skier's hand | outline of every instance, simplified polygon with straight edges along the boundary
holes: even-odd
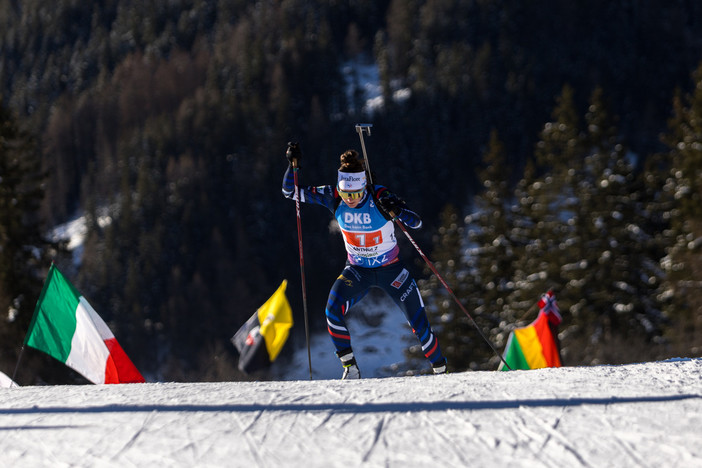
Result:
[[[289,142],[287,146],[286,157],[293,168],[300,168],[300,160],[302,159],[302,155],[301,151],[300,146],[297,142]]]
[[[402,200],[398,197],[394,195],[387,195],[378,199],[378,203],[381,209],[382,209],[392,217],[398,216],[403,208],[403,204]]]

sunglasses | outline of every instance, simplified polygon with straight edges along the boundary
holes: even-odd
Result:
[[[364,194],[366,189],[362,189],[354,191],[344,191],[340,189],[337,189],[339,194],[342,198],[351,200],[360,199]]]

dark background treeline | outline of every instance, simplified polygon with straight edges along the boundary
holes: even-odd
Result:
[[[375,127],[367,145],[377,182],[389,185],[423,215],[426,227],[415,235],[420,244],[458,262],[465,250],[459,241],[463,215],[474,210],[473,197],[483,193],[492,130],[502,144],[500,166],[508,188],[529,187],[556,171],[556,158],[538,157],[537,142],[548,141],[545,123],[558,120],[554,113],[567,85],[572,112],[582,117],[590,107],[596,88],[607,96],[617,138],[635,158],[635,173],[641,175],[646,161],[671,149],[660,140],[673,113],[675,89],[692,90],[692,73],[702,59],[702,6],[692,1],[398,1],[169,1],[1,1],[0,6],[0,75],[5,141],[24,142],[3,147],[3,158],[19,163],[1,170],[25,175],[15,194],[3,194],[0,298],[11,319],[2,321],[2,367],[8,373],[14,364],[50,258],[56,261],[109,324],[127,352],[143,372],[153,379],[202,380],[239,378],[229,337],[286,277],[298,325],[302,323],[294,206],[280,195],[286,141],[299,140],[304,152],[302,184],[333,183],[340,153],[348,147],[360,149],[353,124],[370,120]],[[312,329],[325,327],[321,315],[328,288],[344,263],[341,238],[329,229],[330,218],[321,208],[305,207],[302,214]],[[386,106],[371,115],[362,115],[359,93],[348,96],[343,64],[351,59],[378,63]],[[39,242],[39,234],[82,210],[87,214],[89,230],[79,269],[63,254],[63,246]],[[490,302],[486,274],[466,274],[462,294],[499,342],[506,320],[525,308],[511,307],[509,317],[480,309]],[[469,330],[445,320],[446,339],[466,342],[449,348],[456,369],[485,366]],[[508,299],[521,288],[511,287],[499,304],[526,304],[540,287],[564,288],[574,279],[553,275],[526,288],[532,296]],[[66,380],[65,372],[38,356],[29,356],[46,370],[20,373],[19,382]],[[570,364],[594,362],[597,357],[573,352]],[[596,294],[564,289],[566,311],[577,302],[570,294]],[[447,249],[442,236],[455,227],[455,249]],[[509,253],[526,262],[537,254],[517,249]],[[409,99],[393,101],[396,89],[410,89]],[[302,327],[296,327],[290,346],[303,342]],[[653,336],[642,335],[644,342],[662,341],[661,327]],[[667,230],[670,217],[662,214],[655,227]],[[598,332],[596,327],[574,330],[572,336]],[[531,274],[525,265],[503,275]],[[508,192],[501,203],[516,206],[513,192]],[[31,190],[41,174],[43,195]],[[585,148],[567,165],[589,156]],[[666,247],[657,243],[658,263]],[[581,148],[587,137],[574,137]],[[528,213],[536,226],[539,213]],[[20,211],[17,200],[28,200]],[[10,229],[18,215],[22,222]]]

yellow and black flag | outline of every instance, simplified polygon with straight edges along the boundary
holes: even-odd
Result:
[[[236,347],[240,354],[238,367],[242,372],[251,373],[268,366],[276,359],[286,341],[293,323],[291,308],[285,294],[287,280],[283,280],[276,292],[258,309],[236,333],[231,339],[232,343]]]

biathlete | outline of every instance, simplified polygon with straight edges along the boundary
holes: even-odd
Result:
[[[431,364],[434,374],[447,373],[446,360],[442,354],[438,341],[429,323],[422,298],[416,282],[398,256],[399,248],[395,234],[394,218],[408,227],[415,229],[421,227],[422,222],[419,216],[407,208],[405,202],[389,191],[386,187],[378,185],[367,186],[365,169],[356,150],[347,150],[340,156],[341,162],[336,187],[331,185],[299,187],[300,202],[322,205],[331,211],[336,219],[343,235],[347,256],[346,266],[334,283],[330,291],[325,311],[329,334],[343,367],[343,379],[360,379],[360,372],[352,350],[350,336],[345,320],[348,310],[366,295],[372,286],[384,290],[402,310],[410,326],[420,342],[425,356]],[[298,169],[302,154],[298,144],[289,142],[286,154],[289,164],[283,180],[282,191],[285,197],[291,199],[295,198],[294,171]]]

